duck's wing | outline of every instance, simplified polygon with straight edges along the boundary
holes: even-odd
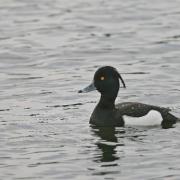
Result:
[[[161,113],[166,112],[167,114],[170,110],[169,108],[165,108],[157,106],[149,105],[141,103],[133,102],[125,102],[123,103],[117,104],[116,107],[120,113],[121,115],[125,115],[135,117],[140,117],[145,115],[151,110],[155,110]]]

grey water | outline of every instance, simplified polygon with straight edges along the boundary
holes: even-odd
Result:
[[[0,0],[0,7],[0,180],[48,180],[53,179],[94,180],[106,179],[111,180],[117,179],[130,180],[180,179],[180,124],[176,124],[173,128],[167,129],[156,127],[92,128],[88,122],[91,114],[99,98],[98,91],[86,94],[80,94],[76,92],[90,83],[97,68],[104,65],[110,65],[116,67],[123,77],[128,89],[120,89],[116,102],[137,101],[171,108],[173,114],[180,117],[180,1],[153,0],[149,1],[145,0],[127,1],[119,0],[38,0]]]

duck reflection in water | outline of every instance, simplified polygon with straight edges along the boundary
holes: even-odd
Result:
[[[93,127],[92,125],[92,131],[96,136],[100,137],[100,139],[96,144],[98,148],[101,152],[102,154],[99,155],[95,157],[95,161],[98,162],[112,162],[119,159],[119,157],[116,150],[117,146],[124,146],[124,144],[122,143],[118,143],[118,138],[116,137],[117,133],[124,133],[124,131],[117,131],[115,127]],[[116,166],[116,164],[113,165]]]

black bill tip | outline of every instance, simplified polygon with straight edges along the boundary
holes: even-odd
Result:
[[[78,93],[82,93],[84,91],[80,90],[79,89]]]

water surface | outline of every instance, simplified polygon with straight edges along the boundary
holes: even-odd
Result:
[[[127,90],[121,89],[116,102],[137,101],[171,108],[176,116],[180,116],[180,50],[180,2],[176,0],[172,1],[154,0],[150,1],[142,0],[130,1],[114,0],[110,1],[106,0],[78,0],[74,1],[56,0],[31,1],[21,0],[0,0],[0,121],[0,179],[6,180],[37,179],[71,179],[75,180],[86,179],[128,179],[138,180],[143,179],[180,179],[180,125],[176,124],[174,128],[166,129],[159,127],[150,127],[103,128],[99,129],[90,127],[88,123],[90,115],[99,99],[99,95],[96,91],[88,94],[78,94],[77,91],[90,83],[97,68],[103,65],[110,65],[116,67],[122,74],[127,86]]]

